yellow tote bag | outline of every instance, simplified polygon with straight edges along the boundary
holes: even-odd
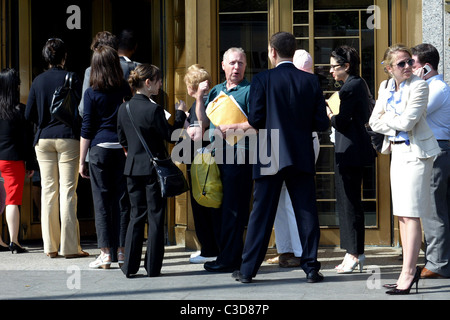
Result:
[[[205,207],[219,208],[221,205],[223,196],[223,192],[219,169],[211,150],[204,148],[194,157],[194,161],[191,165],[191,191],[194,199],[201,205]]]
[[[221,93],[212,101],[208,105],[206,109],[206,114],[214,126],[226,125],[231,124],[242,123],[248,121],[247,117],[233,96],[228,96],[222,90]],[[226,138],[226,141],[231,145],[236,144],[244,135],[233,135]]]

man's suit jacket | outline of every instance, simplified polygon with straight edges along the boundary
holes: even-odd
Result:
[[[284,168],[291,166],[295,167],[298,171],[315,174],[315,159],[313,147],[312,132],[317,131],[326,131],[329,127],[329,121],[326,115],[326,105],[317,76],[297,69],[292,63],[283,63],[275,68],[258,74],[253,78],[250,90],[249,111],[249,124],[259,131],[259,147],[267,150],[258,151],[258,162],[254,165],[253,176],[255,180],[265,174],[275,174]],[[271,170],[264,170],[274,164],[266,164],[259,154],[271,154],[267,147],[275,151],[279,147],[276,167]],[[267,146],[262,142],[264,139],[261,129],[267,129]],[[276,139],[276,132],[280,134]]]
[[[372,146],[370,138],[365,127],[369,120],[370,115],[369,104],[369,93],[367,85],[362,78],[354,76],[349,76],[342,87],[339,92],[340,102],[340,106],[339,113],[331,118],[331,124],[336,129],[335,136],[335,152],[337,165],[342,166],[362,166],[371,164],[376,154]]]
[[[440,153],[440,149],[436,139],[433,133],[429,127],[426,120],[426,114],[429,92],[427,82],[414,75],[406,81],[403,89],[401,104],[396,106],[396,110],[401,115],[397,115],[392,112],[386,112],[387,102],[390,96],[390,92],[394,79],[384,81],[380,86],[378,99],[373,112],[370,118],[369,123],[373,131],[385,134],[385,136],[381,153],[385,154],[389,154],[391,150],[390,145],[389,136],[396,136],[398,131],[403,131],[408,133],[412,152],[418,158],[427,158],[432,157]]]
[[[171,141],[171,135],[174,130],[183,126],[187,115],[182,111],[177,110],[176,115],[175,122],[173,126],[168,123],[165,116],[164,109],[144,95],[140,94],[136,94],[129,102],[131,112],[135,125],[143,137],[154,157],[162,159],[167,158],[168,154],[163,141]],[[123,147],[127,150],[127,157],[125,165],[124,174],[128,176],[141,176],[152,175],[153,166],[130,120],[126,107],[127,101],[120,106],[118,117],[118,133],[119,141]]]

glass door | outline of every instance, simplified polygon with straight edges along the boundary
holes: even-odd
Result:
[[[219,61],[222,61],[223,53],[231,47],[240,47],[245,50],[247,58],[246,78],[249,82],[255,74],[268,69],[267,43],[268,35],[268,0],[228,0],[226,1],[219,1]],[[225,81],[223,71],[220,67],[220,82]]]
[[[315,73],[319,78],[326,99],[341,88],[342,83],[337,82],[331,77],[329,60],[331,52],[340,45],[348,45],[354,47],[361,57],[360,76],[366,80],[373,95],[377,92],[376,62],[377,58],[377,42],[383,32],[388,38],[388,28],[378,29],[374,22],[374,14],[378,14],[375,19],[380,19],[381,8],[376,5],[384,1],[362,0],[293,0],[292,5],[292,31],[296,37],[298,47],[306,50],[313,56]],[[337,244],[339,240],[339,221],[336,209],[336,200],[334,178],[334,145],[330,137],[332,133],[331,128],[326,132],[319,133],[321,146],[317,167],[317,197],[319,212],[319,218],[322,229],[322,244]],[[367,244],[390,244],[390,211],[380,212],[380,202],[378,189],[388,187],[385,180],[381,186],[377,172],[380,168],[378,160],[372,165],[365,168],[362,187],[362,196],[365,213],[365,219]],[[384,11],[387,16],[387,4]],[[391,200],[384,198],[384,202]],[[382,218],[385,223],[381,223]]]

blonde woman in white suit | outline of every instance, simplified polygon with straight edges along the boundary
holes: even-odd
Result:
[[[395,45],[387,49],[383,63],[386,71],[391,78],[381,84],[377,102],[369,121],[371,128],[375,131],[385,135],[382,150],[383,154],[392,154],[390,171],[393,209],[393,214],[398,216],[403,250],[403,262],[402,271],[396,283],[384,286],[392,289],[385,293],[393,295],[409,294],[411,287],[416,283],[416,293],[421,270],[416,265],[422,240],[420,216],[430,209],[430,180],[434,157],[439,153],[439,145],[426,121],[426,113],[429,89],[427,83],[412,73],[412,66],[414,62],[410,50],[402,45]]]

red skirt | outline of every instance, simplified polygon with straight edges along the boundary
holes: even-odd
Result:
[[[23,190],[26,172],[25,165],[24,161],[18,161],[0,160],[0,169],[1,175],[4,179],[4,186],[6,193],[6,198],[5,205],[21,205],[22,203]]]

